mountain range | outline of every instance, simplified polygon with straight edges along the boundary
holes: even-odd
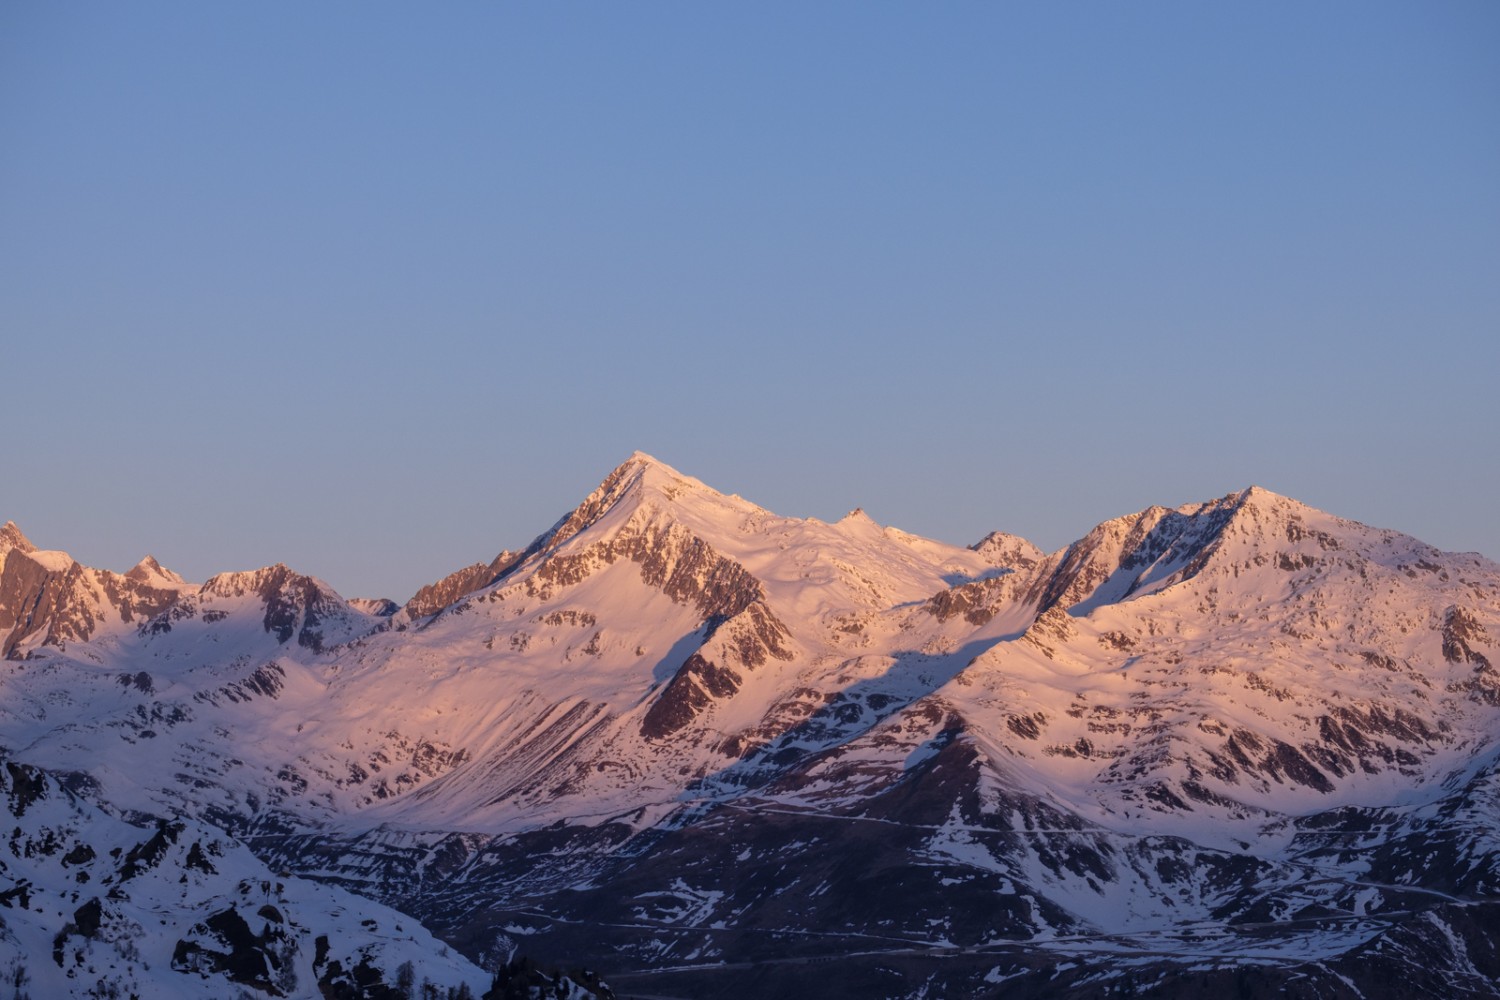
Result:
[[[1057,553],[998,531],[965,549],[882,526],[857,509],[835,523],[779,516],[637,452],[535,541],[455,571],[407,600],[350,599],[284,564],[189,583],[149,557],[122,575],[37,548],[13,523],[0,530],[0,734],[12,837],[0,856],[0,971],[35,996],[396,996],[492,990],[527,957],[531,988],[583,996],[1201,996],[1500,996],[1500,564],[1327,514],[1258,487],[1175,508],[1154,507],[1100,524]]]

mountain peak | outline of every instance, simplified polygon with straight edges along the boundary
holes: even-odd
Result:
[[[685,480],[690,478],[668,464],[645,452],[636,450],[610,472],[601,484],[600,489],[604,489],[612,483],[621,482],[629,484],[652,484],[664,481]]]
[[[345,602],[351,607],[363,613],[384,618],[389,618],[395,615],[402,607],[389,598],[350,598]]]
[[[1216,500],[1212,500],[1200,505],[1189,505],[1178,510],[1216,507],[1251,508],[1269,511],[1279,510],[1288,511],[1300,511],[1313,510],[1307,504],[1259,485],[1253,484],[1238,491],[1230,493]]]
[[[148,554],[125,574],[126,578],[144,584],[160,587],[179,587],[187,583],[180,575],[162,566],[152,555]]]
[[[1233,574],[1233,560],[1223,561],[1227,545],[1244,560],[1284,564],[1293,558],[1281,550],[1310,538],[1322,549],[1338,549],[1342,544],[1334,533],[1370,530],[1254,484],[1218,498],[1171,509],[1156,504],[1141,511],[1102,522],[1063,552],[1041,596],[1043,609],[1058,603],[1076,615],[1086,613],[1098,606],[1155,591],[1196,576],[1218,556],[1226,571]],[[1309,552],[1295,556],[1295,561],[1313,558]]]
[[[682,473],[675,468],[644,452],[636,451],[607,477],[606,483],[618,478],[635,488],[691,487],[712,492],[711,488],[699,481]]]
[[[641,450],[634,450],[621,466],[634,465],[640,465],[660,467],[675,474],[675,470],[668,466],[664,462]]]
[[[1283,522],[1313,519],[1339,520],[1320,510],[1300,501],[1257,485],[1252,485],[1244,489],[1201,504],[1191,504],[1177,509],[1177,513],[1192,516],[1215,514],[1232,518],[1251,534],[1276,536],[1284,533]]]
[[[282,562],[258,570],[223,573],[210,578],[199,590],[201,597],[221,600],[247,598],[258,601],[263,609],[262,623],[264,631],[274,635],[278,643],[285,644],[295,635],[298,645],[322,654],[326,648],[351,639],[368,630],[368,622],[325,582],[315,577],[299,574]]]
[[[504,550],[489,563],[474,563],[422,588],[403,606],[413,619],[432,616],[466,595],[490,585],[538,557],[543,558],[582,533],[603,523],[622,523],[643,507],[677,507],[688,497],[709,501],[705,504],[688,504],[703,510],[728,505],[741,510],[754,507],[735,497],[728,497],[645,452],[637,449],[613,469],[581,503],[521,551]]]
[[[1028,540],[1019,536],[1000,531],[992,531],[979,541],[968,548],[998,565],[1030,569],[1040,563],[1046,555],[1042,550]]]
[[[0,529],[0,554],[13,549],[25,552],[34,551],[36,547],[21,531],[13,521],[7,521]]]
[[[330,586],[320,579],[296,572],[283,562],[278,562],[272,565],[249,571],[231,571],[217,574],[204,583],[201,589],[203,593],[224,597],[236,597],[251,593],[264,597],[287,588],[314,591],[325,597],[342,603],[342,599]]]
[[[688,495],[722,499],[722,494],[698,480],[688,476],[644,452],[636,451],[612,471],[582,503],[530,546],[523,557],[556,548],[578,533],[603,520],[612,512],[618,510],[633,510],[649,499],[659,499],[674,502]]]

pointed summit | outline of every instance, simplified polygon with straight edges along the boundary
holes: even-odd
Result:
[[[1209,501],[1204,507],[1230,507],[1237,514],[1243,513],[1257,520],[1274,519],[1302,519],[1309,516],[1328,517],[1325,513],[1300,501],[1257,485],[1252,485],[1236,493],[1232,493],[1216,501]],[[1178,509],[1184,512],[1194,509],[1190,506]]]
[[[633,465],[659,467],[675,475],[679,474],[664,462],[645,452],[637,449],[622,463],[621,467]]]
[[[882,535],[888,529],[884,529],[866,513],[862,507],[855,507],[832,525],[846,536],[852,538],[874,538]]]
[[[20,530],[13,521],[7,521],[0,529],[0,555],[13,549],[25,552],[34,551],[36,547]]]
[[[669,507],[685,513],[690,508],[714,508],[733,506],[742,513],[760,510],[752,504],[726,495],[643,452],[636,451],[608,475],[600,485],[574,510],[528,548],[522,558],[555,549],[577,534],[618,514],[625,518],[642,506]]]
[[[656,502],[669,505],[689,495],[729,500],[699,481],[685,475],[651,455],[637,449],[610,473],[579,505],[521,551],[502,550],[490,563],[474,563],[419,589],[403,608],[412,619],[428,618],[473,592],[490,586],[539,556],[544,557],[594,526],[610,520],[623,521],[642,506]]]
[[[1311,567],[1323,552],[1364,545],[1359,539],[1401,538],[1394,533],[1382,532],[1332,515],[1257,485],[1207,501],[1171,509],[1159,506],[1103,522],[1056,557],[1038,605],[1042,610],[1059,605],[1077,616],[1097,607],[1154,592],[1188,580],[1214,564],[1233,574],[1233,563]],[[1410,538],[1404,544],[1421,545]]]
[[[1039,606],[1042,611],[1058,605],[1076,615],[1145,592],[1158,590],[1196,575],[1220,547],[1226,529],[1253,500],[1276,496],[1254,487],[1213,500],[1171,509],[1156,504],[1136,513],[1104,521],[1065,550],[1042,594]]]
[[[12,551],[27,553],[35,551],[35,547],[12,521],[7,521],[4,526],[0,528],[0,571],[3,571],[7,556]]]
[[[619,477],[621,481],[637,489],[664,489],[674,492],[686,488],[718,493],[700,481],[684,474],[666,463],[642,451],[635,451],[607,477],[606,483]]]
[[[178,574],[163,567],[153,556],[148,554],[125,574],[126,578],[145,585],[159,588],[180,589],[188,585],[186,581]]]
[[[1036,545],[1019,536],[1000,531],[992,531],[969,549],[992,561],[995,565],[1016,568],[1029,569],[1038,565],[1046,556]]]

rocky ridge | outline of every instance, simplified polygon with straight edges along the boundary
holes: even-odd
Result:
[[[278,868],[309,872],[403,909],[472,957],[590,958],[652,995],[700,995],[752,961],[764,995],[799,995],[811,976],[831,995],[948,993],[1094,996],[1125,989],[1169,995],[1225,985],[1268,996],[1297,981],[1334,995],[1368,995],[1418,968],[1471,991],[1492,969],[1500,848],[1491,832],[1500,730],[1500,566],[1328,515],[1260,488],[1107,521],[1053,555],[999,532],[964,550],[880,526],[859,510],[834,523],[780,517],[637,453],[531,545],[453,574],[398,610],[351,602],[284,566],[168,588],[152,566],[109,591],[102,573],[37,552],[12,525],[0,531],[0,619],[11,635],[0,743],[25,750],[28,767],[82,770],[109,808],[212,822]]]

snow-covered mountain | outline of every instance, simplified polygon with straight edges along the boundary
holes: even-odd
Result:
[[[7,832],[6,850],[0,850],[0,919],[0,971],[7,985],[37,997],[335,996],[365,984],[398,984],[404,964],[414,984],[424,981],[447,995],[465,989],[475,996],[490,986],[491,975],[434,939],[417,921],[336,887],[270,870],[245,847],[203,821],[132,816],[129,823],[88,801],[97,791],[85,775],[58,776],[6,760],[0,764],[0,814]]]
[[[13,524],[0,529],[0,745],[20,767],[73,780],[81,803],[115,824],[150,815],[247,848],[273,869],[328,882],[405,912],[471,959],[492,966],[520,952],[552,962],[586,960],[641,994],[695,996],[753,984],[758,994],[1086,996],[1231,988],[1267,996],[1293,984],[1308,995],[1388,995],[1391,982],[1452,995],[1500,995],[1500,767],[1500,565],[1321,513],[1258,487],[1175,509],[1157,507],[1101,524],[1056,554],[999,531],[964,549],[878,525],[859,509],[835,522],[781,517],[636,453],[574,510],[530,544],[456,571],[406,602],[345,600],[320,581],[280,566],[188,584],[148,558],[124,576],[81,566],[62,553],[38,551]]]

